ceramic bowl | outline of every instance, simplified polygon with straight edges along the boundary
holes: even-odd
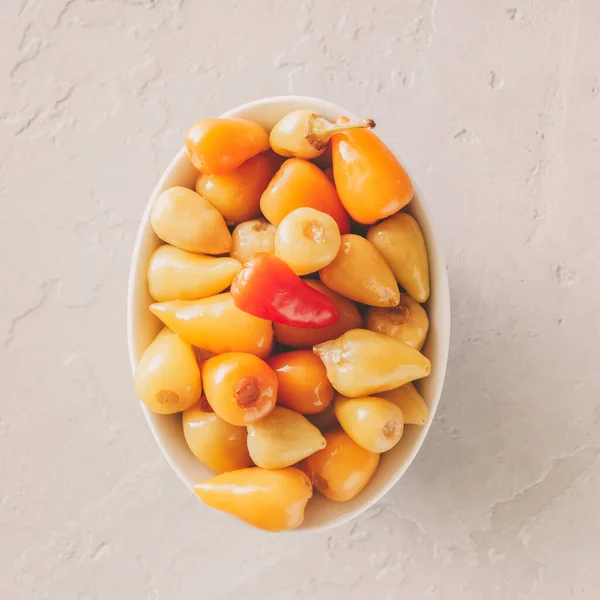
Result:
[[[430,262],[431,296],[427,306],[430,322],[428,339],[422,351],[432,362],[431,376],[416,383],[429,408],[430,418],[425,426],[407,426],[402,439],[393,449],[382,455],[376,474],[364,490],[354,499],[345,503],[332,502],[316,492],[308,504],[303,524],[296,531],[318,531],[344,523],[360,514],[383,497],[402,476],[414,459],[427,435],[438,405],[443,385],[448,357],[450,326],[450,310],[448,282],[444,257],[433,225],[430,210],[413,177],[415,195],[407,210],[419,221],[426,241]],[[189,160],[183,147],[165,171],[148,201],[137,235],[130,270],[128,293],[127,321],[129,356],[133,372],[141,356],[161,327],[160,321],[147,310],[152,301],[148,292],[146,276],[148,262],[152,252],[162,243],[150,227],[150,213],[154,200],[163,190],[176,185],[193,188],[198,173]],[[190,453],[183,435],[180,415],[157,415],[140,402],[151,431],[167,461],[187,488],[192,492],[194,484],[214,476]],[[298,96],[284,96],[267,98],[239,106],[225,113],[222,117],[240,117],[258,122],[268,130],[286,113],[301,108],[308,108],[331,119],[341,115],[356,118],[349,110],[324,100]],[[385,131],[378,128],[376,133],[385,139]]]

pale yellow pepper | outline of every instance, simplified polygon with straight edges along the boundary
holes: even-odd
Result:
[[[368,310],[365,319],[365,327],[370,330],[393,337],[418,350],[423,347],[429,330],[429,320],[425,309],[411,297],[407,294],[402,294],[399,305],[391,308],[383,308],[373,307]]]
[[[264,358],[270,354],[273,341],[272,323],[242,311],[235,306],[230,293],[224,293],[195,301],[172,301],[152,304],[149,310],[169,327],[189,343],[202,349],[216,354],[233,351],[246,352]]]
[[[233,279],[241,267],[241,263],[233,258],[208,256],[188,252],[167,244],[159,247],[150,258],[148,269],[148,284],[150,295],[158,302],[173,300],[195,300],[218,294],[231,285]]]
[[[164,191],[156,198],[151,212],[150,219],[152,227],[159,238],[168,243],[190,252],[209,254],[219,254],[228,253],[231,249],[231,237],[223,217],[216,208],[194,191],[180,186],[175,186]]]
[[[367,397],[349,398],[339,395],[334,400],[334,408],[336,416],[341,426],[348,435],[361,447],[372,452],[381,453],[388,451],[398,443],[402,437],[404,422],[402,411],[397,405],[390,401],[377,397]]]
[[[305,275],[319,270],[332,262],[338,253],[341,243],[341,238],[336,221],[329,215],[309,207],[302,207],[294,210],[284,217],[277,227],[274,254],[286,262],[297,275]]]
[[[264,219],[254,219],[252,220],[243,222],[236,226],[232,234],[232,248],[230,254],[231,257],[236,259],[242,263],[246,262],[250,257],[259,252],[266,252],[270,254],[274,254],[274,243],[276,231],[276,227]]]
[[[252,463],[248,450],[246,440],[247,435],[246,428],[233,425],[220,418],[210,407],[206,402],[200,402],[183,412],[182,419],[184,437],[192,453],[211,470],[218,473],[249,467]]]
[[[134,389],[140,400],[155,412],[162,414],[171,414],[183,411],[195,404],[200,398],[202,390],[200,371],[193,351],[190,345],[173,332],[164,328],[146,350],[142,356],[137,366],[134,379]]]
[[[405,424],[411,424],[424,425],[427,421],[429,417],[429,409],[423,398],[412,383],[407,383],[401,387],[381,393],[380,396],[393,402],[402,410]]]
[[[314,351],[321,359],[325,365],[328,378],[336,390],[345,396],[354,397],[369,395],[396,388],[409,382],[429,375],[431,370],[430,361],[418,351],[395,339],[385,335],[362,329],[354,329],[333,340],[315,346]]]
[[[341,235],[341,248],[333,261],[319,271],[320,279],[324,285],[336,292],[355,301],[372,306],[388,307],[397,305],[400,299],[400,295],[397,283],[391,270],[381,254],[367,239],[355,234]]]
[[[430,288],[428,254],[424,238],[418,223],[410,214],[400,212],[369,228],[367,238],[381,253],[391,268],[398,282],[414,299],[421,303],[426,302],[430,294]]]
[[[277,406],[266,417],[248,426],[248,448],[251,458],[257,466],[269,469],[279,469],[290,466],[296,463],[317,451],[323,449],[326,444],[325,440],[318,429],[303,416],[292,410]]]

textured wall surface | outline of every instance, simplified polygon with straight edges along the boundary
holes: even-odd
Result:
[[[0,596],[3,600],[208,599],[387,599],[553,600],[598,598],[600,520],[599,281],[600,167],[600,5],[597,0],[216,1],[172,0],[1,0],[0,13],[0,365],[4,394],[0,411]],[[405,477],[381,503],[350,524],[316,536],[270,536],[257,533],[203,507],[183,488],[158,451],[133,394],[126,349],[125,295],[128,266],[140,214],[159,175],[180,146],[187,124],[258,97],[288,93],[321,96],[377,119],[378,129],[413,171],[436,216],[449,267],[453,306],[451,361],[441,407],[424,448]]]

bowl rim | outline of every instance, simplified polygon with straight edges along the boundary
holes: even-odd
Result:
[[[421,449],[430,429],[441,398],[448,364],[451,323],[449,282],[444,254],[440,245],[438,231],[430,208],[414,177],[403,161],[401,161],[411,180],[415,191],[419,198],[419,206],[428,222],[429,229],[431,233],[427,248],[429,257],[434,253],[439,271],[442,275],[436,282],[436,296],[439,303],[438,318],[444,325],[439,328],[436,363],[436,378],[438,382],[429,407],[429,418],[427,423],[422,426],[419,437],[404,462],[370,499],[326,523],[297,528],[284,533],[305,533],[323,531],[346,523],[364,512],[379,501],[404,475]],[[137,232],[129,269],[127,295],[127,332],[128,354],[132,375],[135,375],[137,364],[135,353],[136,328],[134,326],[135,297],[137,292],[136,277],[141,267],[139,256],[150,219],[150,215],[154,199],[162,190],[167,180],[187,153],[184,145],[175,155],[163,172],[153,189],[143,212]],[[350,118],[357,119],[353,113],[334,103],[320,98],[298,95],[278,95],[259,99],[236,106],[221,114],[220,118],[236,117],[239,113],[255,108],[288,102],[320,105],[330,111],[346,115]],[[149,428],[161,452],[169,465],[184,485],[193,492],[193,488],[188,484],[187,477],[173,458],[161,434],[152,419],[153,413],[145,404],[139,402]]]

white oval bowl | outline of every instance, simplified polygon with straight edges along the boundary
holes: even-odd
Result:
[[[435,234],[430,211],[413,177],[415,192],[414,197],[407,209],[417,220],[423,232],[428,250],[430,266],[431,296],[427,304],[430,326],[428,338],[422,352],[431,360],[432,370],[430,376],[416,383],[429,408],[430,418],[425,426],[407,426],[402,439],[393,449],[382,455],[376,474],[367,486],[357,497],[346,503],[335,503],[316,493],[308,504],[303,524],[296,531],[319,531],[344,523],[360,514],[376,502],[400,479],[414,459],[428,432],[439,402],[444,380],[448,357],[450,328],[450,306],[448,282],[444,257]],[[193,188],[198,172],[191,164],[184,148],[173,159],[153,191],[143,215],[136,240],[130,270],[128,290],[127,325],[130,364],[133,373],[141,356],[161,327],[160,321],[149,312],[148,307],[153,301],[148,292],[146,275],[148,262],[153,251],[162,243],[152,230],[150,223],[151,208],[156,197],[167,188],[177,185]],[[215,475],[194,457],[184,439],[180,415],[158,415],[141,403],[148,425],[168,462],[184,484],[193,492],[193,485]],[[308,108],[331,119],[344,115],[352,119],[357,119],[350,111],[324,100],[299,96],[282,96],[267,98],[242,105],[225,113],[222,117],[240,117],[258,122],[268,130],[286,113],[301,108]]]

